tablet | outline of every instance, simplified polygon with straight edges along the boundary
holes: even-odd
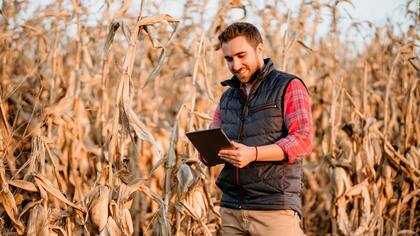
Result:
[[[225,163],[225,161],[221,159],[218,155],[220,149],[228,147],[232,147],[229,139],[221,128],[215,128],[217,129],[212,129],[190,132],[186,133],[186,135],[193,145],[199,152],[203,158],[203,162],[209,166],[213,166],[219,164]]]

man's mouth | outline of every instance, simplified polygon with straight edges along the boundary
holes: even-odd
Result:
[[[236,75],[238,76],[243,75],[246,71],[246,69],[242,68],[244,69],[241,69],[235,72]]]

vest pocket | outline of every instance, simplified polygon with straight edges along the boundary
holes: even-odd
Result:
[[[249,113],[253,113],[264,110],[269,109],[277,108],[278,107],[277,104],[273,103],[274,104],[267,104],[260,106],[255,107],[249,110]]]
[[[282,172],[284,178],[282,178],[282,189],[287,192],[292,193],[300,193],[301,191],[301,186],[302,180],[300,166],[292,165],[286,165]]]

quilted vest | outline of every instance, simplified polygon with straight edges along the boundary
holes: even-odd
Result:
[[[265,59],[265,66],[254,78],[254,83],[248,96],[240,89],[240,82],[236,77],[222,82],[223,86],[229,86],[222,96],[220,102],[222,128],[230,139],[249,146],[258,146],[272,144],[282,138],[287,136],[287,129],[283,121],[283,98],[288,84],[294,79],[300,79],[292,75],[275,70],[273,63],[270,59]],[[275,162],[252,162],[243,168],[239,169],[230,164],[226,164],[218,177],[216,184],[222,190],[221,207],[256,210],[267,210],[290,209],[302,214],[301,192],[302,178],[302,160],[289,165],[286,160]]]

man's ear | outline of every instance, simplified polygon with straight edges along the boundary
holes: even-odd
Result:
[[[262,54],[264,52],[264,48],[262,43],[260,43],[258,44],[256,49],[257,53]]]

